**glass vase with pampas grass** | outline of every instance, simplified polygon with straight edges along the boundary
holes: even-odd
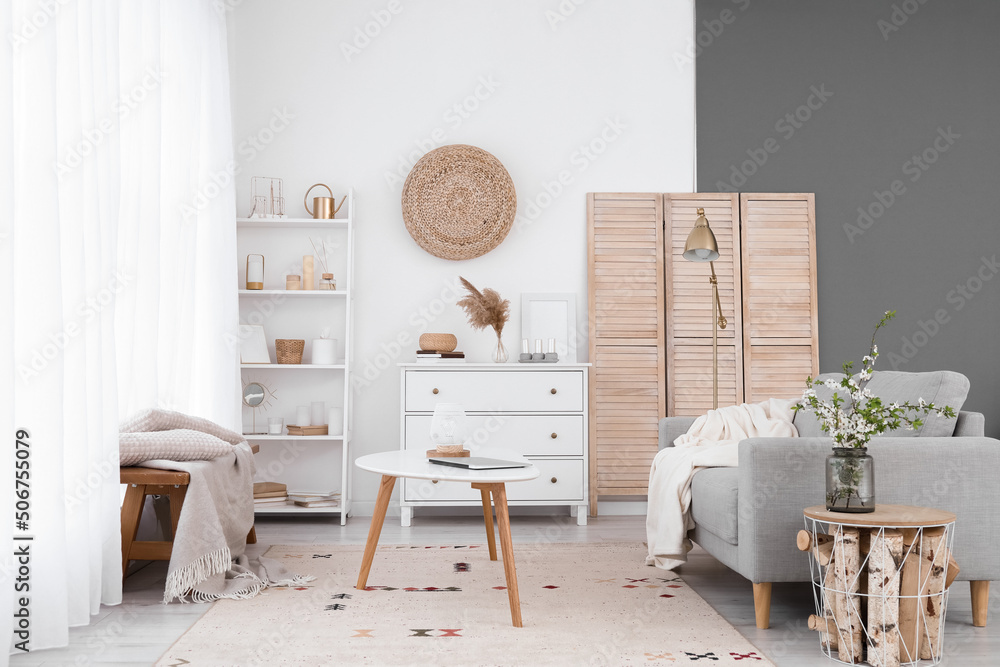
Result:
[[[486,288],[480,291],[461,275],[459,280],[469,293],[461,299],[457,303],[465,312],[472,327],[478,331],[492,326],[497,338],[497,343],[493,353],[493,361],[497,363],[507,363],[509,355],[502,342],[502,331],[510,316],[510,304],[509,300],[501,298],[498,292],[490,288]]]

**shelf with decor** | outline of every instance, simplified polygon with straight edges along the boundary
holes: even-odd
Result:
[[[272,507],[261,507],[259,506],[255,508],[255,514],[265,515],[266,514],[318,514],[341,513],[341,506],[317,507],[303,507],[289,503],[284,505],[276,504]]]
[[[303,229],[346,228],[351,224],[351,218],[324,219],[302,218],[284,218],[237,218],[237,228],[299,228]]]
[[[237,294],[241,297],[264,297],[280,295],[290,298],[328,298],[349,296],[348,290],[298,290],[272,289],[270,290],[239,290]]]
[[[354,190],[346,194],[341,217],[330,219],[296,218],[237,218],[237,231],[240,370],[244,389],[242,407],[244,436],[259,447],[256,481],[283,483],[289,494],[314,489],[337,491],[341,495],[336,506],[304,507],[290,503],[256,504],[255,513],[264,515],[318,514],[337,515],[344,526],[352,506],[352,477],[350,473],[353,415],[351,387],[354,291]],[[326,428],[306,435],[290,435],[288,427],[313,425]],[[309,281],[308,258],[312,258],[312,285]]]
[[[348,365],[344,364],[285,364],[241,363],[241,369],[271,369],[294,370],[325,370],[346,369]]]
[[[283,435],[257,434],[244,434],[256,441],[338,441],[343,440],[343,435],[338,435],[333,436],[327,435],[305,435],[301,436]]]

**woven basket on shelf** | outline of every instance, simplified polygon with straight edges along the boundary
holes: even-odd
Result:
[[[457,338],[454,334],[440,333],[425,333],[420,335],[419,340],[419,346],[421,350],[440,352],[451,352],[455,350],[457,346]]]
[[[427,153],[414,165],[405,182],[402,193],[402,213],[406,228],[415,241],[426,251],[438,257],[453,260],[471,259],[485,254],[500,244],[509,232],[516,213],[516,193],[510,176],[499,160],[487,151],[473,146],[457,144],[440,147]]]
[[[276,339],[275,342],[276,355],[278,364],[301,364],[305,342],[304,340],[286,339]]]

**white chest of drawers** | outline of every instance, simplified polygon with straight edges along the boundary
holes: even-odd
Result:
[[[461,404],[468,416],[471,433],[469,448],[496,447],[515,451],[530,459],[542,472],[535,480],[510,484],[507,490],[510,506],[567,506],[579,525],[586,525],[589,493],[588,436],[588,376],[590,364],[457,364],[401,364],[401,449],[423,451],[434,448],[429,436],[431,418],[436,404],[442,402]],[[410,526],[414,507],[481,506],[480,494],[467,484],[403,478],[400,493],[402,526]]]

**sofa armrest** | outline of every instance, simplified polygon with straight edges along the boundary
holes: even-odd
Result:
[[[974,436],[983,437],[985,434],[985,419],[983,414],[976,412],[960,411],[957,416],[955,430],[952,437]]]
[[[673,441],[678,437],[686,432],[698,417],[677,416],[660,419],[659,424],[658,449],[662,450],[664,447],[673,447]]]
[[[990,542],[1000,531],[1000,514],[994,510],[1000,501],[1000,440],[982,437],[935,437],[915,438],[879,437],[870,443],[869,452],[874,457],[876,503],[934,507],[956,513],[955,557],[962,569],[960,578],[972,580],[997,580],[1000,576],[1000,563]],[[739,443],[738,530],[740,573],[755,583],[808,580],[809,570],[807,557],[794,548],[795,535],[804,525],[802,512],[805,507],[824,504],[825,484],[825,457],[831,453],[830,438],[750,438]]]

